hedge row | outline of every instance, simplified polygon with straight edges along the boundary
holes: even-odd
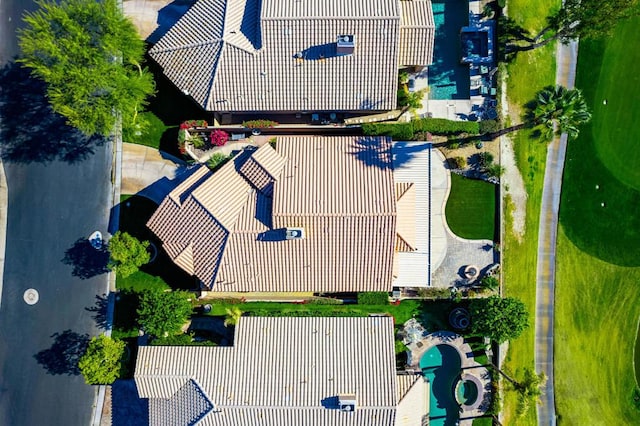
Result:
[[[385,292],[358,292],[357,300],[359,305],[385,305],[389,304],[389,294]]]
[[[409,123],[364,123],[362,126],[363,134],[371,136],[376,136],[381,135],[390,137],[394,140],[412,140],[414,136],[414,129],[412,123],[408,122]]]
[[[445,119],[431,118],[424,118],[402,123],[366,123],[362,125],[362,130],[365,135],[377,136],[378,135],[388,136],[395,140],[412,140],[417,132],[428,132],[435,135],[443,135],[447,136],[463,134],[476,135],[480,133],[479,122],[455,121]]]
[[[437,135],[457,135],[463,133],[474,135],[479,134],[479,123],[471,121],[458,121],[436,118],[424,118],[412,121],[414,129],[414,132],[428,132]]]

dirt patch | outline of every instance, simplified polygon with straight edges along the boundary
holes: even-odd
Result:
[[[501,163],[505,170],[502,178],[502,182],[505,196],[509,196],[513,206],[511,210],[512,220],[512,231],[517,240],[521,242],[525,232],[526,210],[527,193],[524,182],[516,163],[515,155],[511,139],[507,136],[500,137]],[[507,117],[510,113],[506,95],[506,83],[504,78],[501,83],[502,87],[501,92],[501,112],[503,117]],[[517,119],[517,116],[510,115],[511,120]]]

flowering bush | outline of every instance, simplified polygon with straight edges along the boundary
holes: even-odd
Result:
[[[248,121],[245,121],[242,123],[243,127],[252,129],[255,128],[272,128],[278,124],[277,122],[270,120],[252,120]]]
[[[218,147],[223,146],[228,142],[229,138],[229,134],[227,132],[218,129],[213,131],[210,135],[210,139],[211,145],[216,146]]]
[[[179,128],[184,130],[195,127],[207,127],[208,125],[207,121],[205,120],[187,120],[180,124]]]

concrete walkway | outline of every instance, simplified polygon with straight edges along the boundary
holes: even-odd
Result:
[[[563,134],[560,138],[555,138],[548,147],[539,228],[537,262],[535,336],[535,368],[538,373],[544,372],[549,380],[543,390],[542,404],[537,405],[538,425],[556,425],[555,399],[554,394],[554,367],[553,363],[554,347],[554,309],[555,265],[559,207],[563,172],[567,141],[567,135]],[[578,46],[578,42],[572,42],[566,45],[560,44],[557,49],[557,64],[556,83],[569,88],[574,88]]]
[[[123,143],[121,194],[137,194],[148,198],[159,204],[168,193],[172,189],[190,173],[184,161],[151,147],[128,143]]]

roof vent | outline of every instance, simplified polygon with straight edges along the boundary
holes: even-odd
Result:
[[[336,52],[338,56],[352,55],[354,53],[355,45],[355,35],[339,35],[337,38],[337,47]]]
[[[347,412],[354,412],[357,406],[356,395],[354,394],[344,394],[342,395],[338,395],[338,404],[340,411]]]
[[[289,240],[300,240],[305,238],[305,235],[304,228],[286,228],[286,239]]]

